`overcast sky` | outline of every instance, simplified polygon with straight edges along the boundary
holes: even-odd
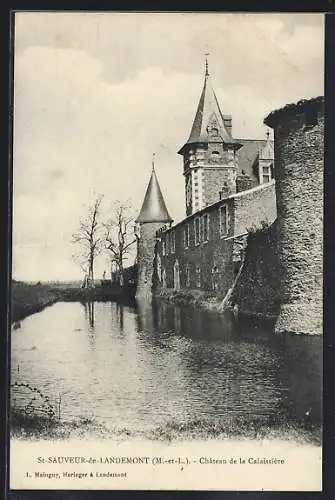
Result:
[[[14,97],[14,190],[13,277],[22,280],[72,279],[81,278],[81,271],[71,260],[74,249],[69,241],[84,210],[82,205],[91,201],[97,193],[105,194],[105,212],[113,200],[131,200],[136,215],[140,208],[150,175],[152,153],[156,152],[156,171],[168,209],[176,222],[184,217],[184,188],[182,172],[182,157],[176,153],[188,137],[202,88],[204,75],[204,53],[210,52],[209,67],[212,80],[222,111],[233,116],[233,133],[235,137],[264,138],[266,130],[262,121],[269,112],[290,102],[323,94],[324,54],[324,18],[322,14],[200,14],[60,13],[16,13],[15,32]],[[97,268],[99,273],[103,271],[107,259],[101,258]]]

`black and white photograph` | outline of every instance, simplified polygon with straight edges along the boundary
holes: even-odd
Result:
[[[124,12],[24,11],[13,14],[13,101],[12,232],[9,418],[10,443],[9,488],[15,490],[152,490],[322,491],[323,252],[324,142],[324,14],[312,13]]]

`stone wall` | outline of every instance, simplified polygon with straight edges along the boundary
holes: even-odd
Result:
[[[253,188],[248,191],[244,191],[236,194],[233,199],[234,207],[233,211],[234,217],[234,234],[237,235],[247,233],[250,229],[261,228],[265,222],[268,226],[275,220],[277,215],[276,202],[275,182],[273,181]]]
[[[216,202],[219,198],[219,193],[222,188],[226,183],[227,187],[227,191],[229,195],[236,192],[236,174],[237,168],[225,166],[215,166],[211,167],[207,167],[203,169],[203,200],[204,206],[210,205]]]
[[[245,315],[266,318],[276,318],[279,310],[280,292],[279,288],[280,274],[277,251],[277,227],[276,222],[269,227],[250,232],[248,236],[244,262],[239,277],[231,294],[229,302],[231,307],[238,306],[238,311]]]
[[[276,332],[290,331],[295,333],[322,334],[323,264],[323,200],[324,122],[323,97],[307,101],[303,101],[272,113],[265,119],[265,123],[274,128],[275,148],[275,169],[278,222],[278,253],[280,265],[280,291],[281,299],[280,310],[276,326]]]

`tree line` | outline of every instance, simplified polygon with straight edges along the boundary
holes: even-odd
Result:
[[[95,277],[95,265],[97,257],[103,253],[109,254],[111,266],[111,276],[113,266],[119,279],[121,287],[123,283],[124,264],[129,257],[131,250],[137,239],[134,233],[134,218],[131,213],[131,206],[130,202],[124,202],[116,201],[113,207],[111,216],[104,220],[102,213],[102,208],[104,196],[100,194],[96,197],[92,203],[85,207],[84,212],[79,221],[79,227],[77,231],[73,233],[71,241],[75,247],[75,251],[72,257],[73,261],[79,266],[83,273],[84,277],[84,282],[86,286],[93,286]]]

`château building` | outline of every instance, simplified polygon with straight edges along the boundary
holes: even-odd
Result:
[[[265,140],[234,138],[232,116],[222,112],[212,85],[207,62],[203,87],[193,123],[188,139],[178,152],[183,157],[183,173],[185,185],[185,219],[174,225],[165,204],[154,168],[153,169],[141,211],[137,219],[138,228],[138,280],[137,297],[146,297],[163,289],[197,289],[224,297],[231,287],[240,265],[248,231],[272,223],[276,217],[276,206],[274,172],[274,148],[268,132]]]

